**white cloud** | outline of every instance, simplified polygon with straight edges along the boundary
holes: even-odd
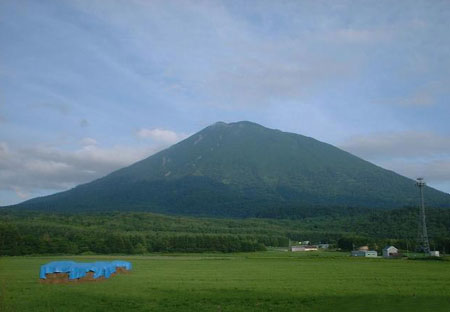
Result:
[[[422,177],[428,182],[435,183],[450,182],[450,158],[446,159],[434,160],[417,161],[413,160],[403,160],[395,159],[382,161],[378,164],[382,165],[385,168],[389,169],[406,176],[414,179],[418,177]]]
[[[8,145],[4,142],[0,142],[0,160],[5,157],[9,154],[9,149]]]
[[[383,103],[399,105],[407,107],[426,107],[435,105],[437,103],[437,99],[442,96],[448,96],[449,92],[447,87],[449,83],[443,80],[441,81],[431,81],[426,84],[413,89],[410,93],[403,96],[398,96],[379,101]]]
[[[17,195],[18,196],[22,199],[24,200],[30,197],[30,193],[24,191],[18,187],[12,187],[12,188]]]
[[[353,43],[366,43],[371,44],[378,43],[384,41],[391,40],[396,33],[395,29],[382,29],[384,28],[376,29],[361,29],[345,28],[341,28],[324,35],[324,37],[328,40],[339,42],[346,44]]]
[[[354,76],[360,67],[359,57],[349,58],[338,53],[323,53],[324,41],[336,40],[328,44],[342,44],[342,42],[375,42],[387,32],[375,29],[349,29],[342,27],[329,27],[324,30],[319,27],[306,31],[294,12],[302,8],[301,4],[289,3],[280,12],[278,17],[286,22],[287,32],[276,36],[268,29],[260,29],[241,16],[235,16],[227,4],[206,2],[185,2],[172,5],[164,1],[131,1],[126,3],[126,11],[120,2],[106,5],[101,1],[92,1],[88,3],[76,1],[73,5],[79,10],[94,17],[118,32],[126,34],[127,42],[116,42],[120,46],[125,43],[128,53],[133,53],[133,58],[140,66],[136,68],[131,64],[127,64],[98,47],[94,47],[102,60],[145,90],[151,86],[155,89],[154,93],[164,90],[164,96],[184,96],[188,98],[194,94],[198,98],[196,103],[223,107],[256,106],[267,105],[278,99],[297,99],[314,94],[331,80],[342,80],[344,76]],[[260,12],[263,18],[272,9],[279,9],[279,6],[262,3],[251,8]],[[151,68],[151,72],[157,72],[158,75],[144,75],[146,68]]]
[[[66,173],[72,167],[68,164],[63,162],[59,162],[51,160],[31,159],[24,163],[23,168],[27,171],[32,172],[36,174],[49,176],[52,175],[58,175],[62,173]]]
[[[159,128],[153,129],[142,128],[136,133],[140,138],[153,140],[150,144],[134,146],[115,145],[110,147],[102,147],[96,139],[89,137],[85,137],[79,140],[80,148],[71,150],[53,145],[35,145],[24,148],[13,146],[5,142],[0,142],[0,191],[14,191],[22,200],[37,193],[42,193],[44,189],[54,191],[67,189],[82,183],[88,182],[106,175],[113,171],[129,165],[153,154],[185,138],[185,134]]]
[[[155,142],[167,144],[173,144],[187,137],[187,135],[183,133],[177,133],[173,131],[159,128],[151,129],[142,128],[136,132],[136,133],[139,138],[147,139],[148,138],[154,140]]]
[[[95,139],[88,137],[84,138],[79,142],[84,146],[95,145],[97,144],[97,141]]]
[[[445,156],[450,156],[450,136],[444,136],[429,132],[406,131],[402,132],[379,133],[363,136],[355,136],[340,144],[341,148],[364,158],[373,159],[398,158],[415,158]]]
[[[358,156],[410,178],[424,177],[431,184],[444,185],[450,181],[450,136],[445,136],[430,132],[409,131],[407,132],[379,133],[370,135],[353,137],[339,145],[339,147]]]
[[[40,109],[41,108],[49,109],[60,113],[61,114],[66,115],[70,113],[71,109],[69,105],[63,102],[39,102],[37,103],[29,104],[29,107],[34,108]],[[59,96],[60,95],[54,94],[50,95],[54,97]]]
[[[36,191],[49,190],[64,190],[79,184],[88,182],[101,177],[113,171],[142,159],[158,151],[161,147],[151,146],[140,147],[122,146],[103,148],[95,144],[84,145],[80,149],[69,151],[58,148],[50,148],[46,146],[36,146],[25,148],[14,148],[4,142],[0,142],[0,190],[13,191],[23,200]],[[92,138],[88,143],[95,143]]]

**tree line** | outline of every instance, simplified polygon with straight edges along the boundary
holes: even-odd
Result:
[[[59,254],[76,254],[91,253],[108,254],[112,253],[139,254],[150,252],[232,252],[264,250],[268,246],[287,247],[290,241],[301,241],[308,240],[315,243],[329,243],[343,250],[349,250],[364,245],[379,251],[386,245],[392,244],[399,248],[412,251],[417,249],[417,234],[418,208],[404,208],[387,211],[376,211],[348,216],[339,216],[333,215],[310,218],[294,219],[220,219],[171,216],[140,212],[88,213],[78,214],[49,213],[18,211],[0,211],[0,255]],[[449,252],[450,248],[450,210],[436,209],[428,209],[427,217],[432,249]]]
[[[19,224],[1,224],[0,229],[0,255],[11,255],[9,256],[36,254],[78,254],[87,253],[110,254],[141,254],[151,252],[204,252],[208,251],[229,252],[245,252],[265,250],[265,246],[278,246],[286,244],[287,238],[261,235],[206,234],[186,233],[165,233],[161,232],[137,233],[110,232],[100,231],[81,231],[63,227],[42,226]]]

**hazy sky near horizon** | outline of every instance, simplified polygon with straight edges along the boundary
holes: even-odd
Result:
[[[412,178],[423,175],[431,186],[450,193],[450,1],[426,0],[406,1],[256,1],[146,1],[142,0],[104,1],[51,0],[35,1],[2,0],[0,4],[0,206],[19,202],[32,197],[57,192],[97,178],[152,154],[217,121],[230,122],[248,120],[273,128],[305,135],[330,143],[383,167]]]

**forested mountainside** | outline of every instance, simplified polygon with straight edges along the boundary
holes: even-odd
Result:
[[[337,213],[348,216],[353,210],[376,209],[389,209],[416,205],[418,201],[418,192],[412,180],[382,168],[328,144],[300,135],[266,128],[251,122],[224,123],[220,122],[210,126],[173,146],[125,168],[116,171],[102,178],[61,193],[29,200],[13,207],[19,209],[47,211],[83,212],[106,211],[143,211],[181,215],[244,218],[251,217],[274,218],[331,215]],[[426,192],[427,205],[434,207],[450,207],[450,195],[427,187]]]

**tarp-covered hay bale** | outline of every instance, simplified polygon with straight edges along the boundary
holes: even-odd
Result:
[[[78,263],[71,261],[59,261],[51,262],[41,266],[40,271],[40,281],[43,283],[66,283],[77,282],[98,281],[103,280],[120,273],[128,273],[131,269],[131,264],[125,261],[117,260],[116,261],[108,262]]]
[[[55,284],[68,283],[69,281],[69,274],[67,273],[62,272],[60,273],[47,273],[45,279],[41,279],[41,281],[46,283]]]

